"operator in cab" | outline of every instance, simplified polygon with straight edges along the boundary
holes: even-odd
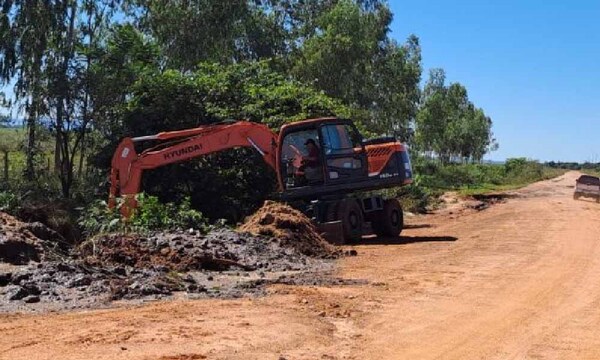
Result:
[[[307,151],[307,155],[303,157],[301,170],[303,171],[306,179],[309,183],[312,182],[322,181],[322,171],[320,161],[320,151],[314,139],[308,138],[304,144]]]

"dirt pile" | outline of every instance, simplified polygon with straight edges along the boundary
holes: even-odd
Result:
[[[235,297],[264,294],[268,285],[277,283],[294,284],[322,283],[327,284],[342,284],[341,280],[331,278],[332,261],[303,254],[285,240],[239,232],[229,229],[216,229],[205,235],[192,231],[158,232],[145,236],[130,234],[111,234],[98,237],[83,244],[59,261],[45,259],[43,246],[39,248],[40,262],[30,262],[25,266],[14,266],[8,270],[0,271],[0,301],[0,311],[29,310],[53,310],[110,306],[113,300],[145,300],[169,297],[180,291],[191,297]]]
[[[112,300],[127,299],[135,299],[154,296],[169,295],[176,291],[200,292],[205,290],[186,277],[150,269],[139,269],[119,267],[92,267],[79,260],[70,260],[63,262],[45,262],[25,267],[20,267],[13,272],[0,273],[0,291],[9,302],[0,304],[0,309],[19,308],[19,302],[14,303],[17,299],[25,303],[41,303],[42,307],[48,309],[59,309],[82,308],[107,304]]]
[[[136,268],[164,268],[181,272],[197,270],[224,271],[233,269],[249,271],[261,270],[267,271],[305,270],[311,261],[310,257],[284,245],[279,239],[237,232],[227,229],[217,229],[204,236],[193,231],[182,231],[167,233],[159,232],[148,236],[113,234],[96,238],[84,244],[80,249],[81,256],[91,266],[128,266]]]
[[[321,238],[308,218],[301,213],[285,205],[273,202],[267,203],[238,230],[218,228],[204,235],[192,229],[185,231],[155,232],[147,235],[131,234],[109,234],[95,237],[73,249],[59,234],[39,223],[24,223],[4,214],[0,214],[0,311],[40,309],[53,310],[107,306],[114,300],[146,300],[169,297],[180,291],[191,297],[236,297],[265,293],[268,285],[277,283],[290,284],[345,284],[344,280],[332,278],[332,262],[328,260],[339,256],[341,252]]]
[[[281,246],[291,248],[300,253],[311,257],[330,258],[336,257],[340,255],[340,251],[321,237],[309,218],[299,211],[287,205],[272,201],[266,201],[264,205],[243,224],[237,230],[244,232],[271,237],[277,240]]]
[[[38,262],[59,257],[64,254],[64,246],[66,242],[62,236],[38,222],[26,223],[20,221],[14,217],[5,213],[0,212],[0,262],[18,265],[28,264],[31,261]]]

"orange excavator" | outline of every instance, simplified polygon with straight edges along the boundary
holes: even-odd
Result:
[[[351,120],[335,118],[317,118],[283,125],[278,135],[262,124],[245,121],[219,123],[180,131],[162,132],[155,135],[125,138],[119,144],[112,158],[111,183],[108,206],[114,207],[118,196],[125,198],[121,210],[124,216],[129,216],[136,205],[135,195],[140,192],[142,173],[146,170],[192,159],[207,154],[238,147],[249,147],[255,149],[275,172],[278,184],[277,196],[280,200],[295,203],[326,233],[335,233],[331,238],[340,242],[359,239],[370,227],[377,235],[398,236],[403,228],[403,212],[397,199],[384,200],[381,196],[359,196],[358,192],[406,185],[412,183],[412,172],[409,155],[406,147],[394,138],[380,138],[365,141]],[[137,153],[134,144],[146,141],[159,141],[158,145]]]

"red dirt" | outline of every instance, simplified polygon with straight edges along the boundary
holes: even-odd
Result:
[[[402,238],[368,238],[355,246],[361,255],[342,259],[336,274],[343,277],[370,280],[369,284],[350,287],[305,287],[278,285],[271,288],[272,296],[229,300],[178,300],[110,310],[34,315],[12,314],[0,315],[0,359],[107,359],[151,360],[192,356],[214,359],[423,359],[600,359],[600,206],[593,201],[572,199],[574,182],[581,172],[570,172],[558,178],[537,183],[513,192],[516,196],[482,211],[471,210],[449,215],[443,212],[425,216],[409,216]]]
[[[266,201],[264,205],[254,214],[248,218],[244,224],[238,228],[238,231],[251,233],[257,235],[262,235],[279,239],[281,245],[285,247],[290,247],[307,256],[328,258],[337,256],[340,252],[335,247],[327,242],[317,231],[311,220],[302,213],[285,204],[272,201]]]
[[[25,264],[31,261],[40,261],[43,255],[43,248],[40,241],[30,230],[25,227],[25,224],[8,214],[0,212],[0,262],[6,262],[12,264]]]
[[[126,265],[138,268],[147,268],[153,266],[166,266],[175,270],[184,271],[194,268],[198,261],[189,257],[181,256],[175,249],[168,247],[160,249],[152,248],[141,246],[140,237],[135,235],[114,234],[102,237],[96,245],[95,253],[93,255],[88,246],[82,249],[84,254],[89,253],[86,259],[88,263],[95,265],[109,264],[116,265]]]

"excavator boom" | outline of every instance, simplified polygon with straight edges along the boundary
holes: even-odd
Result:
[[[130,138],[124,138],[118,146],[112,158],[111,183],[109,198],[109,206],[114,208],[117,196],[123,196],[126,202],[122,208],[123,215],[128,216],[130,210],[136,206],[134,195],[140,191],[141,179],[144,170],[154,169],[166,165],[184,161],[207,154],[238,147],[252,147],[260,153],[267,164],[275,170],[276,164],[277,134],[273,133],[266,125],[245,121],[239,121],[234,123],[211,125],[185,130],[159,133],[155,135]],[[167,141],[137,154],[135,148],[136,141]]]

